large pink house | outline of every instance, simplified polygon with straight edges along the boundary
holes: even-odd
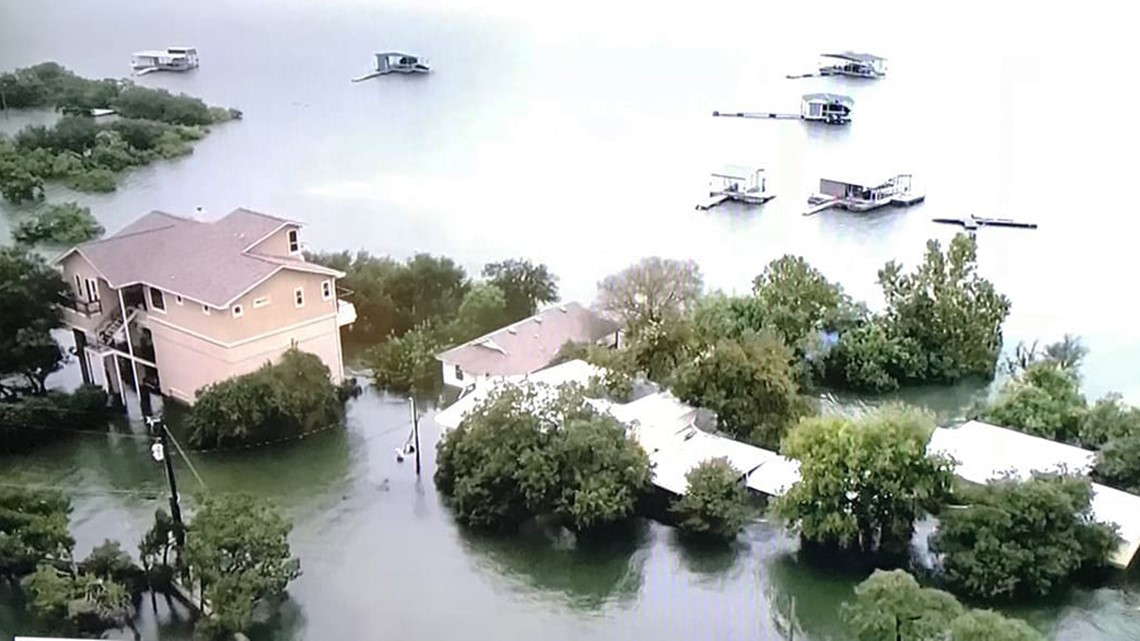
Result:
[[[84,379],[126,399],[127,389],[155,391],[187,403],[193,403],[199,390],[212,383],[255,370],[293,346],[321,357],[336,383],[344,377],[339,328],[356,320],[353,304],[338,299],[336,280],[344,273],[305,261],[301,253],[300,223],[239,208],[220,219],[209,222],[156,211],[144,215],[114,235],[74,247],[55,260],[76,295],[73,307],[65,311],[65,320],[74,332],[77,355]]]

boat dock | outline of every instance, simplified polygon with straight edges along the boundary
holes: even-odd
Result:
[[[932,222],[943,224],[949,224],[958,225],[967,230],[974,231],[983,227],[1001,227],[1027,229],[1035,229],[1039,226],[1035,223],[1017,221],[1005,218],[997,218],[981,217],[974,215],[967,218],[933,218]]]
[[[802,213],[803,216],[811,216],[817,214],[840,204],[840,199],[827,199],[820,202]]]
[[[824,93],[811,93],[802,96],[800,113],[772,112],[729,112],[713,111],[713,117],[729,117],[753,119],[796,120],[829,124],[847,124],[851,119],[851,113],[855,101],[850,97],[838,94]]]
[[[851,179],[841,179],[821,178],[819,192],[809,197],[808,202],[814,207],[803,214],[811,215],[833,207],[841,207],[852,212],[866,212],[889,205],[898,206],[911,206],[925,201],[925,192],[913,186],[911,174],[900,174],[887,177],[882,175]]]
[[[773,199],[775,195],[767,191],[765,170],[759,167],[740,165],[729,165],[719,170],[711,172],[708,197],[696,205],[696,209],[706,211],[730,200],[750,205],[761,205]]]

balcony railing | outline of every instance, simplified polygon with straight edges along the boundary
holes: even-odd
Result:
[[[63,304],[67,307],[80,314],[87,316],[100,315],[103,310],[100,300],[88,301],[68,299],[69,300]]]

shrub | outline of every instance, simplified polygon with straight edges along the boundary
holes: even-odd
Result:
[[[49,205],[31,217],[20,222],[12,232],[14,240],[22,244],[33,245],[44,243],[59,245],[74,245],[97,238],[104,233],[104,229],[91,214],[89,209],[74,202]]]
[[[69,437],[69,433],[64,430],[105,430],[113,413],[108,403],[108,396],[102,388],[92,385],[82,385],[73,392],[69,393],[52,390],[43,396],[28,396],[10,401],[0,402],[0,452],[18,451],[36,444]]]
[[[726,458],[706,460],[685,475],[688,482],[688,492],[674,501],[669,510],[679,517],[678,527],[689,533],[725,540],[733,540],[747,523],[751,514],[748,494],[742,479],[743,474],[732,466]]]
[[[343,415],[343,403],[338,387],[331,382],[328,369],[317,356],[292,348],[285,352],[278,364],[267,364],[255,372],[210,385],[200,392],[186,420],[190,430],[189,441],[197,447],[221,447],[235,444],[260,442],[291,437],[329,427],[339,423]]]

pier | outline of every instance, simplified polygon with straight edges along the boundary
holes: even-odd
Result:
[[[974,215],[967,218],[933,218],[932,222],[943,224],[950,224],[960,226],[967,230],[974,231],[983,227],[1001,227],[1027,229],[1035,229],[1039,226],[1035,223],[1018,221],[1005,218],[997,218],[981,217]]]

